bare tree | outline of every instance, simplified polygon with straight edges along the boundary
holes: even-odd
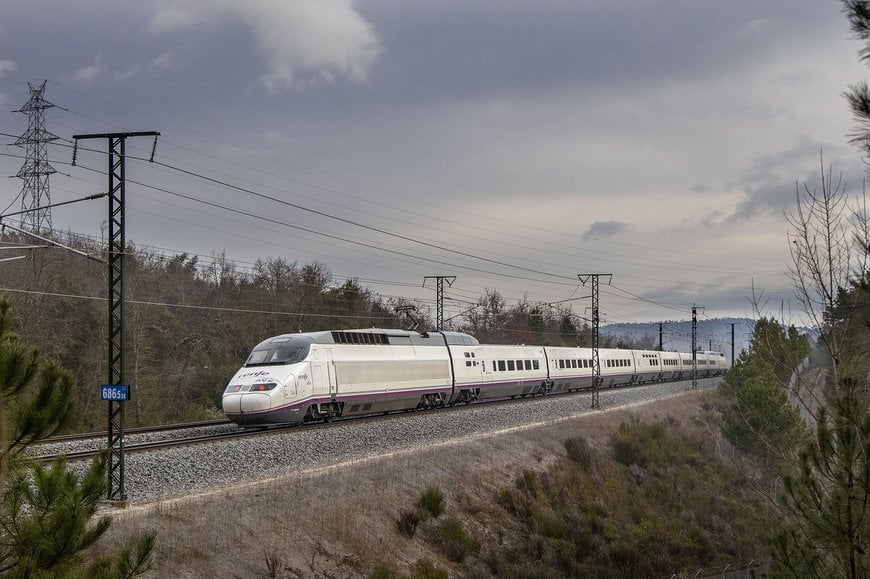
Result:
[[[834,181],[832,166],[825,167],[823,156],[820,152],[820,176],[818,188],[805,183],[796,185],[796,207],[785,215],[792,230],[789,234],[791,261],[787,268],[796,296],[813,325],[820,331],[820,338],[832,360],[833,385],[840,384],[842,370],[856,353],[851,345],[843,339],[836,325],[844,322],[834,314],[844,310],[838,307],[856,271],[860,271],[868,255],[855,242],[867,233],[861,231],[862,212],[855,209],[855,203],[850,197],[841,173]],[[857,233],[854,220],[850,220],[850,215],[859,219]]]

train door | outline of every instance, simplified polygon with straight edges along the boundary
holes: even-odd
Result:
[[[333,351],[330,349],[324,349],[326,371],[329,385],[328,388],[330,397],[335,398],[337,395],[337,377],[333,355]]]
[[[284,400],[287,401],[294,399],[296,396],[297,388],[298,384],[296,376],[291,375],[287,380],[283,388]]]
[[[475,365],[478,365],[482,376],[486,375],[488,370],[486,365],[488,361],[484,356],[483,348],[475,348],[474,351],[476,359]]]
[[[486,361],[484,358],[483,349],[478,347],[473,349],[472,352],[473,375],[476,381],[486,374]]]

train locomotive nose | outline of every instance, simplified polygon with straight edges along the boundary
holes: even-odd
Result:
[[[222,405],[224,413],[229,416],[262,415],[270,411],[273,406],[272,396],[278,385],[275,383],[257,383],[249,386],[229,385],[222,398]]]

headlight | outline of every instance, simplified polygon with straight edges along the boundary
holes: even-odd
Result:
[[[250,387],[249,392],[261,392],[273,390],[277,385],[277,383],[262,383],[260,384],[255,384]]]

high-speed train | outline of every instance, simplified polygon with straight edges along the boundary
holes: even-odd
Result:
[[[385,412],[432,408],[487,399],[529,396],[585,389],[593,386],[593,352],[592,348],[480,344],[476,338],[465,333],[434,331],[423,333],[399,330],[363,329],[278,335],[265,340],[254,347],[242,368],[232,377],[223,394],[222,407],[227,418],[242,426],[294,423]],[[602,387],[691,379],[693,367],[693,353],[616,349],[598,349]],[[716,352],[696,352],[696,377],[701,378],[721,375],[728,368],[723,355]]]

